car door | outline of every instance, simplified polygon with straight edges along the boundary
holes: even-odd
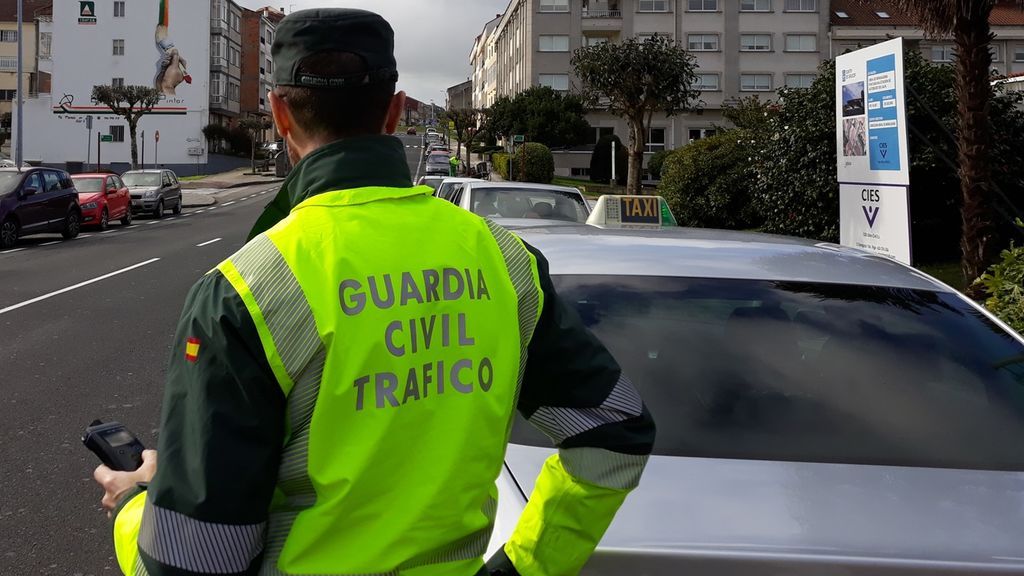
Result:
[[[25,178],[18,193],[20,198],[17,207],[14,212],[21,229],[25,233],[37,232],[48,224],[48,218],[44,210],[45,196],[44,181],[39,171],[34,171]]]
[[[171,183],[172,191],[172,196],[176,202],[181,198],[181,190],[180,183],[175,173],[171,171],[167,172]]]
[[[115,175],[107,176],[105,187],[109,218],[113,220],[122,218],[130,208],[130,200],[128,191],[119,177]]]
[[[43,195],[43,210],[48,225],[53,226],[58,222],[62,222],[67,212],[68,206],[67,195],[64,190],[62,184],[60,174],[53,170],[42,170],[42,174],[45,191]]]
[[[166,206],[173,205],[173,194],[171,182],[169,174],[165,171],[161,173],[161,186],[159,192],[159,196],[163,198]]]

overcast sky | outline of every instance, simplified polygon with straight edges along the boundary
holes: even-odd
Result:
[[[396,57],[400,73],[399,88],[412,97],[425,102],[433,100],[439,105],[444,106],[445,96],[441,93],[448,87],[467,80],[471,74],[469,58],[475,37],[481,32],[484,24],[506,9],[509,0],[240,0],[240,4],[253,10],[271,4],[287,11],[323,7],[346,7],[366,9],[379,13],[392,24],[396,37]]]

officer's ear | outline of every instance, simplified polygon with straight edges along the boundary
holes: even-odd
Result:
[[[383,134],[393,134],[397,128],[404,115],[405,110],[406,94],[404,91],[399,91],[393,96],[389,106],[384,128]]]
[[[269,102],[270,102],[273,119],[278,132],[286,141],[294,128],[294,122],[285,99],[278,95],[275,91],[271,90],[268,94]]]

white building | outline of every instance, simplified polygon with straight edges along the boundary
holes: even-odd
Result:
[[[494,32],[497,26],[501,21],[502,15],[500,14],[485,25],[481,33],[475,40],[470,60],[474,70],[472,79],[473,89],[473,108],[480,109],[490,107],[496,101],[497,56]]]
[[[46,67],[53,74],[50,93],[30,94],[24,105],[24,157],[27,161],[62,166],[69,162],[95,162],[97,132],[113,139],[102,144],[102,163],[123,169],[130,161],[130,140],[126,121],[90,99],[94,84],[160,86],[165,94],[154,110],[139,121],[139,131],[145,131],[146,163],[176,166],[206,164],[206,147],[202,128],[208,124],[210,63],[210,3],[196,0],[87,0],[54,3],[52,20],[42,32],[52,32],[51,58]],[[93,117],[93,130],[86,130],[86,117]],[[157,152],[156,133],[160,134]]]

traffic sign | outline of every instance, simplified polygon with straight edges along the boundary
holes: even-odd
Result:
[[[101,142],[113,142],[113,136],[110,134],[105,134],[100,137]]]
[[[93,120],[92,116],[86,116],[85,122],[86,124],[86,129],[91,130],[93,126]]]
[[[159,142],[160,138],[160,134],[159,130],[156,130],[155,133],[155,141],[158,142]]]
[[[516,143],[521,143],[525,142],[525,135],[514,135],[513,138],[513,142]]]

